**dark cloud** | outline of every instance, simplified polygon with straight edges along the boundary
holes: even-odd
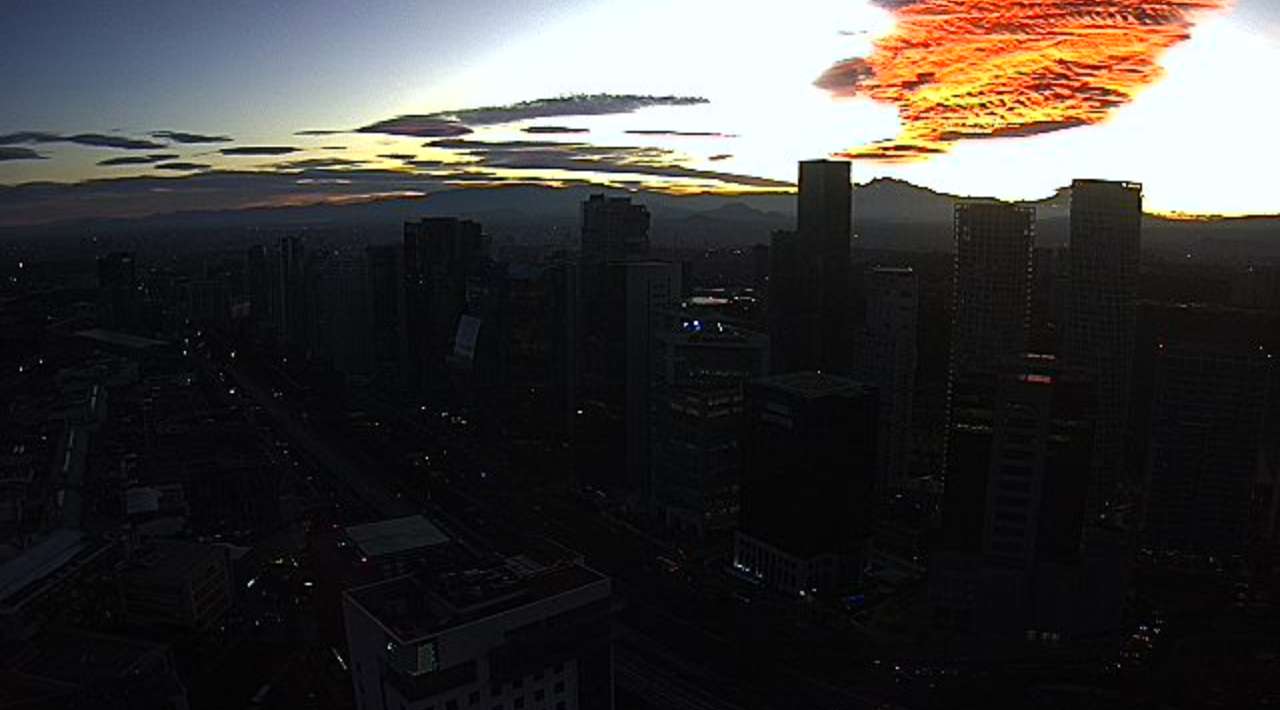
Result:
[[[479,141],[461,138],[455,139],[442,139],[429,142],[425,147],[453,150],[476,150],[485,151],[505,149],[514,150],[549,148],[585,147],[587,144],[575,142],[564,142],[535,140]]]
[[[471,108],[425,114],[399,116],[362,127],[358,132],[421,137],[456,137],[471,134],[474,127],[496,125],[541,118],[619,114],[630,113],[644,108],[658,106],[685,106],[708,103],[707,99],[699,97],[632,95],[624,94],[584,94],[527,101],[506,105]],[[549,132],[534,130],[529,133]]]
[[[721,161],[730,159],[734,157],[732,154],[716,154],[718,155],[713,155],[708,158],[709,161]]]
[[[168,163],[161,163],[154,166],[156,170],[175,171],[200,171],[209,169],[211,166],[207,164],[196,163],[192,162],[170,162]]]
[[[378,157],[383,159],[404,161],[408,162],[413,160],[417,157],[415,154],[405,153],[387,153],[378,155]]]
[[[544,149],[504,150],[466,164],[430,160],[412,161],[415,170],[357,167],[340,169],[304,168],[293,171],[211,169],[196,163],[166,163],[145,174],[68,183],[43,181],[0,188],[0,225],[10,226],[89,218],[120,218],[189,211],[233,210],[321,203],[340,204],[427,194],[444,189],[534,185],[560,187],[575,185],[652,188],[660,178],[697,180],[704,189],[793,189],[788,183],[717,172],[694,170],[661,162],[677,159],[677,154],[660,149],[599,146],[586,153]],[[570,170],[574,173],[548,177],[544,169]]]
[[[338,169],[365,165],[367,161],[349,159],[338,157],[318,157],[316,158],[307,158],[281,162],[272,167],[282,170],[290,170],[320,168],[331,169]]]
[[[358,129],[362,133],[375,133],[423,138],[428,137],[447,137],[467,135],[474,131],[456,120],[444,119],[429,115],[406,115],[378,122]]]
[[[837,63],[827,70],[813,82],[815,86],[839,96],[851,96],[856,94],[858,87],[864,82],[874,77],[874,71],[868,61],[862,58],[852,58]]]
[[[688,131],[665,129],[637,129],[624,131],[629,135],[652,136],[685,137],[735,138],[735,135],[718,132],[700,131]]]
[[[130,150],[146,150],[163,149],[165,145],[151,141],[120,136],[95,133],[85,133],[66,135],[36,131],[26,131],[0,135],[0,145],[8,145],[34,143],[38,144],[67,142],[92,147],[100,147]]]
[[[66,139],[70,142],[88,146],[112,148],[128,150],[152,150],[166,147],[162,144],[151,141],[104,134],[85,133],[71,136]]]
[[[30,143],[45,143],[62,142],[64,138],[56,134],[42,132],[28,131],[5,134],[0,134],[0,145],[10,145]]]
[[[294,135],[303,136],[326,136],[342,134],[351,132],[351,131],[339,129],[308,129],[306,130],[295,131]]]
[[[507,105],[466,109],[433,114],[439,118],[449,118],[471,126],[493,125],[540,118],[621,114],[630,113],[644,108],[663,106],[684,106],[705,104],[709,101],[703,97],[635,95],[631,94],[582,94],[526,101]]]
[[[471,173],[488,169],[542,171],[552,170],[620,175],[638,175],[662,178],[682,178],[720,182],[735,186],[759,188],[789,188],[791,183],[757,177],[691,168],[682,164],[683,156],[668,149],[650,146],[602,146],[579,143],[543,141],[501,141],[487,142],[462,139],[451,139],[432,142],[431,147],[453,149],[473,158],[476,162],[465,164]]]
[[[589,133],[589,129],[582,128],[552,125],[540,125],[536,126],[529,126],[522,129],[524,133],[535,134],[582,134]]]
[[[284,155],[299,152],[301,149],[289,146],[236,146],[238,147],[225,148],[218,151],[225,156],[273,156]]]
[[[29,160],[41,160],[48,158],[32,149],[20,147],[16,147],[0,146],[0,162],[8,161]]]
[[[874,160],[884,162],[911,162],[945,153],[946,149],[942,146],[911,142],[894,142],[890,141],[872,144],[854,151],[837,154],[836,157],[853,160]]]
[[[341,145],[332,145],[328,146],[322,146],[322,150],[338,151],[342,151],[347,150],[347,146]]]
[[[164,130],[160,131],[154,131],[149,134],[153,137],[176,143],[187,144],[199,144],[228,142],[233,141],[231,137],[223,135],[208,135],[191,133],[178,131]]]
[[[174,160],[180,157],[178,154],[151,154],[139,156],[123,156],[105,159],[97,162],[98,166],[118,166],[139,165],[155,163]]]

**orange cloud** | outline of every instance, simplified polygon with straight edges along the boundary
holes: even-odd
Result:
[[[1187,39],[1201,14],[1227,8],[1233,0],[878,0],[878,4],[892,10],[897,20],[896,30],[876,43],[870,57],[840,61],[815,82],[838,96],[864,96],[897,106],[903,126],[901,134],[893,140],[848,150],[843,157],[896,162],[919,160],[945,151],[957,141],[1029,135],[1098,123],[1163,74],[1158,61],[1164,51]]]

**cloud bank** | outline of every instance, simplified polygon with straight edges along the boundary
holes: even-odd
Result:
[[[6,161],[29,160],[42,160],[47,158],[45,156],[29,148],[17,147],[0,146],[0,162]]]
[[[163,149],[165,145],[157,142],[114,135],[95,133],[83,133],[67,135],[38,131],[24,131],[15,133],[0,135],[0,145],[66,143],[71,143],[85,146],[133,150],[148,150]]]
[[[208,135],[168,130],[152,131],[150,136],[163,140],[167,140],[174,143],[187,144],[198,144],[232,142],[233,138],[223,135]]]
[[[628,94],[582,94],[559,97],[538,99],[497,106],[468,108],[424,114],[404,115],[381,121],[359,128],[358,132],[419,137],[459,137],[473,133],[475,127],[492,126],[536,119],[621,114],[631,113],[645,108],[663,106],[689,106],[709,103],[706,98],[686,96],[659,96]],[[554,131],[534,128],[530,133]]]

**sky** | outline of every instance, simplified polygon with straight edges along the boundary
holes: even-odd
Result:
[[[0,22],[0,224],[29,224],[60,219],[376,199],[498,184],[597,185],[673,193],[790,191],[798,160],[825,157],[851,160],[857,181],[891,176],[952,194],[1040,199],[1079,176],[1143,182],[1148,211],[1231,215],[1280,213],[1280,192],[1273,187],[1280,146],[1272,137],[1280,100],[1270,75],[1280,63],[1280,1],[1250,0],[794,0],[785,3],[744,0],[498,0],[240,1],[133,0],[126,3],[10,0]]]

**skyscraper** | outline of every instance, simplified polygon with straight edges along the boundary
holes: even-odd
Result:
[[[375,373],[384,377],[390,377],[395,371],[400,358],[400,330],[401,284],[398,248],[394,245],[367,246],[365,253],[368,281],[368,317],[370,325],[370,356]]]
[[[967,408],[956,422],[954,450],[966,463],[954,485],[949,471],[944,506],[944,543],[931,560],[929,595],[939,622],[970,635],[971,640],[994,638],[1061,639],[1115,630],[1123,587],[1108,548],[1086,549],[1085,511],[1094,441],[1094,385],[1084,374],[1061,370],[1053,356],[1027,355],[1019,369],[999,375],[992,405],[979,416]]]
[[[248,248],[246,252],[245,275],[245,292],[250,308],[250,317],[258,327],[274,329],[275,325],[273,316],[274,304],[270,263],[267,246],[259,244]]]
[[[956,255],[954,278],[952,333],[948,385],[944,525],[948,544],[972,550],[980,533],[980,518],[972,514],[985,492],[989,442],[999,375],[1018,371],[1027,348],[1027,329],[1030,306],[1030,274],[1035,218],[1034,210],[1007,203],[974,203],[957,204],[955,221]]]
[[[954,291],[953,337],[951,347],[951,370],[953,378],[971,373],[996,373],[1016,367],[1020,357],[1026,352],[1030,312],[1031,260],[1035,231],[1035,209],[1004,203],[971,202],[957,204],[955,222],[956,256]]]
[[[99,317],[104,326],[111,329],[128,330],[137,327],[140,313],[140,300],[134,254],[130,252],[113,252],[97,259]]]
[[[669,525],[699,535],[735,524],[739,507],[738,494],[743,460],[741,447],[745,382],[768,374],[768,337],[719,322],[686,318],[677,330],[662,333],[657,337],[659,350],[653,397],[654,430],[652,463],[656,504]]]
[[[348,376],[366,376],[371,372],[372,358],[372,322],[370,318],[370,284],[365,254],[357,252],[334,252],[328,256],[317,277],[317,331],[319,348],[332,368]]]
[[[1226,555],[1244,553],[1248,540],[1251,494],[1263,449],[1264,415],[1272,359],[1265,349],[1183,339],[1164,342],[1158,348],[1147,474],[1146,539],[1154,546],[1196,553]]]
[[[1097,488],[1091,505],[1103,507],[1113,495],[1114,485],[1122,479],[1125,457],[1124,443],[1131,412],[1129,406],[1136,327],[1136,312],[1140,261],[1143,197],[1141,184],[1077,179],[1073,184],[1071,197],[1068,291],[1060,354],[1066,364],[1090,373],[1098,388],[1099,426],[1096,442],[1095,481]]]
[[[580,277],[583,326],[580,336],[584,339],[588,366],[598,365],[603,347],[601,337],[612,314],[608,311],[607,294],[609,287],[609,264],[616,262],[642,260],[648,257],[650,217],[648,209],[641,204],[633,204],[630,198],[615,198],[598,194],[589,196],[581,205]]]
[[[917,362],[917,322],[919,306],[918,281],[913,269],[874,267],[867,273],[865,326],[855,344],[854,377],[860,381],[877,387],[880,398],[880,438],[878,446],[879,466],[878,486],[882,491],[901,480],[908,473],[911,450],[913,403]]]
[[[581,303],[581,273],[578,261],[559,255],[544,271],[545,288],[547,361],[557,427],[566,441],[573,441],[582,378]]]
[[[279,240],[278,266],[276,282],[276,316],[279,322],[277,330],[282,343],[286,349],[305,350],[307,345],[306,333],[309,290],[307,286],[308,268],[306,244],[300,236],[289,236]]]
[[[652,500],[652,485],[649,461],[652,432],[652,395],[655,375],[654,368],[658,334],[670,319],[669,312],[681,294],[681,270],[678,264],[658,261],[629,261],[610,264],[609,271],[611,311],[618,327],[611,330],[608,380],[614,383],[609,387],[622,395],[625,436],[623,440],[625,487],[636,492],[646,504]]]
[[[632,203],[631,198],[615,198],[596,193],[582,203],[581,222],[581,256],[585,264],[603,264],[614,261],[647,257],[649,251],[650,214],[645,206]]]
[[[480,224],[454,218],[427,218],[405,224],[403,250],[404,301],[401,309],[402,329],[402,379],[409,388],[425,393],[442,391],[447,385],[446,358],[450,352],[460,319],[466,308],[468,276],[483,263],[487,255],[487,245]]]
[[[742,572],[756,576],[769,586],[794,594],[833,593],[856,580],[864,562],[871,525],[871,498],[875,476],[878,400],[873,389],[836,376],[811,371],[773,376],[747,384],[740,527],[735,538],[734,564]]]
[[[775,342],[775,371],[822,370],[832,372],[847,372],[851,364],[852,334],[848,329],[852,206],[852,188],[849,162],[819,160],[800,163],[797,227],[794,237],[775,237],[770,259],[777,270],[770,273],[770,297],[778,301],[771,305],[770,335]]]

